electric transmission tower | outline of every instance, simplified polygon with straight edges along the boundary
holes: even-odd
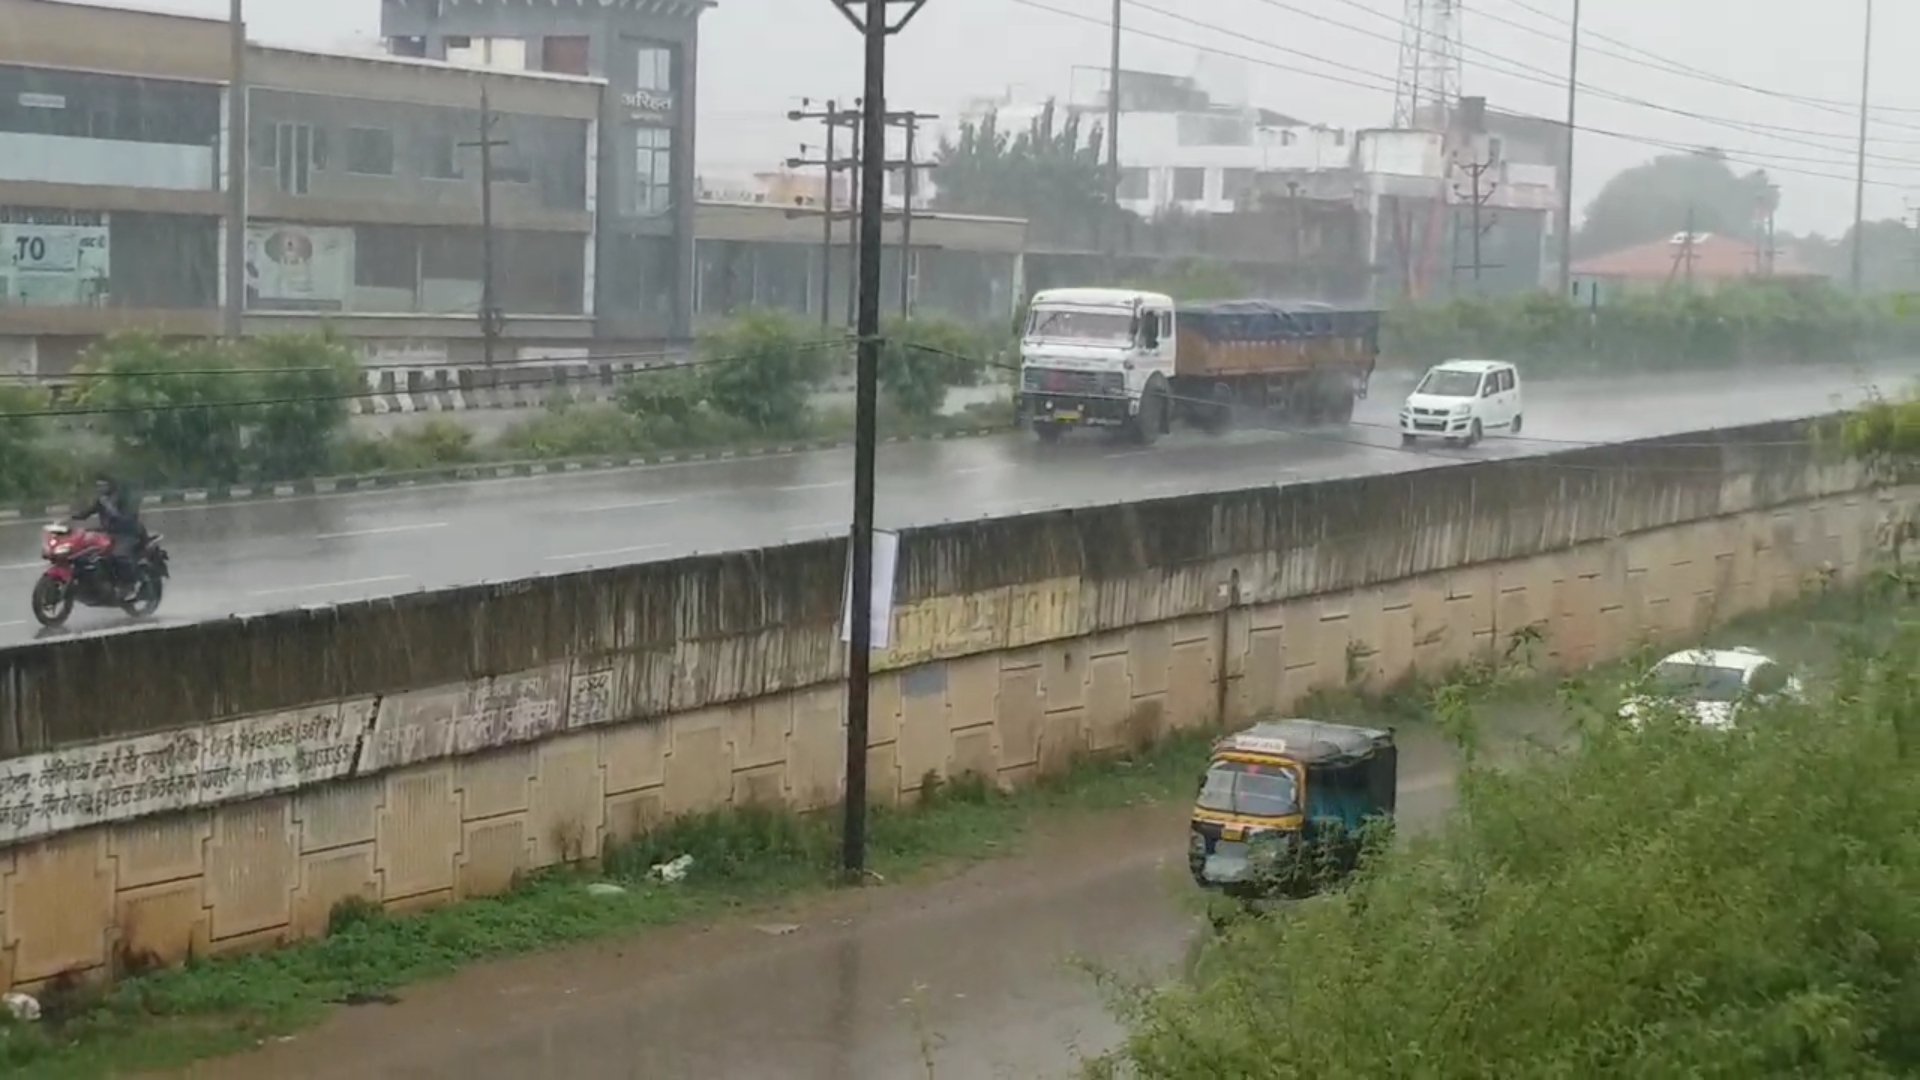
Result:
[[[1400,130],[1424,126],[1446,129],[1461,91],[1462,53],[1460,19],[1462,0],[1404,0],[1403,28],[1396,81],[1393,127]]]

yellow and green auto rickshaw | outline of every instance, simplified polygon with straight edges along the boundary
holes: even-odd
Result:
[[[1367,829],[1392,822],[1396,799],[1397,751],[1392,732],[1300,719],[1262,722],[1216,742],[1190,818],[1189,862],[1192,875],[1199,886],[1241,896],[1308,895],[1349,874],[1356,865]]]

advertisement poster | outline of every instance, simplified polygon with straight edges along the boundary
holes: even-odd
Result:
[[[8,211],[0,208],[0,305],[27,306],[89,307],[104,304],[108,291],[110,266],[108,221],[106,214]]]
[[[353,229],[346,227],[316,227],[292,224],[251,225],[247,230],[246,261],[248,308],[267,310],[304,311],[345,311],[353,286],[355,262]]]

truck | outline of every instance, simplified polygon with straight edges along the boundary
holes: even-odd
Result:
[[[1048,443],[1077,427],[1116,429],[1138,444],[1151,444],[1182,421],[1214,434],[1230,428],[1236,412],[1248,411],[1286,423],[1349,423],[1356,400],[1365,398],[1379,352],[1380,311],[1344,309],[1313,301],[1283,302],[1255,299],[1180,304],[1164,293],[1118,288],[1062,288],[1039,291],[1032,299],[1022,334],[1019,387],[1014,398],[1019,421]]]

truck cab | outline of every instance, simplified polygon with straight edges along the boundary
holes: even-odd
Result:
[[[1044,290],[1033,296],[1021,340],[1021,377],[1015,401],[1019,418],[1044,440],[1051,441],[1073,426],[1125,429],[1139,441],[1150,442],[1170,426],[1171,400],[1167,387],[1174,369],[1176,345],[1175,305],[1167,294],[1127,289],[1075,288]]]

